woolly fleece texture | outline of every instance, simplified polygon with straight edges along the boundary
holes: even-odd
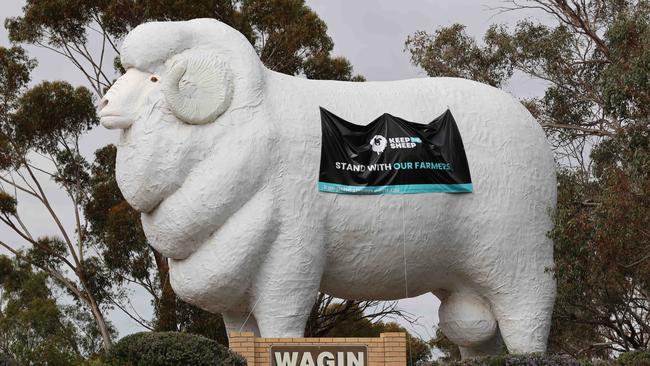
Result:
[[[385,300],[413,297],[430,291],[441,299],[440,326],[450,339],[460,345],[464,357],[498,352],[501,337],[512,353],[545,351],[555,296],[555,281],[547,269],[553,266],[552,242],[545,235],[551,228],[550,212],[557,201],[554,162],[542,129],[521,103],[503,91],[472,81],[454,78],[428,78],[388,82],[312,81],[266,70],[248,41],[238,32],[217,20],[199,19],[185,22],[157,22],[140,25],[127,36],[122,47],[122,63],[128,70],[106,94],[100,114],[104,127],[121,129],[116,169],[119,186],[128,202],[142,213],[142,222],[150,244],[170,259],[171,284],[181,298],[211,312],[222,312],[229,331],[251,330],[264,337],[301,337],[318,290],[346,299]],[[463,139],[473,179],[474,193],[355,196],[319,192],[317,187],[321,135],[319,105],[355,123],[368,123],[384,112],[426,124],[449,107],[454,115]],[[196,105],[202,116],[192,116],[191,106]],[[170,87],[168,77],[175,81],[180,77],[177,87]],[[206,76],[206,67],[213,67],[214,76]],[[172,104],[164,96],[174,94]]]

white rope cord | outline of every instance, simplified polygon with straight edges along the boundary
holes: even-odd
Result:
[[[408,276],[407,272],[406,249],[406,239],[405,218],[405,214],[404,195],[401,196],[402,220],[402,230],[403,228],[402,237],[403,251],[404,271],[405,291],[405,295],[407,299],[409,297],[408,288]],[[412,366],[412,358],[411,343],[409,339],[410,337],[408,332],[406,333],[407,339],[406,339],[408,346],[408,363]]]
[[[406,252],[406,248],[405,244],[406,240],[405,219],[404,195],[403,194],[401,198],[402,214],[402,223],[403,233],[402,237],[403,251],[404,270],[405,292],[406,298],[410,297],[409,296],[408,289],[408,276],[407,271]]]
[[[247,322],[255,309],[257,305],[261,299],[263,294],[264,294],[264,291],[262,291],[260,295],[249,312],[247,316],[241,326],[239,332],[241,333]]]

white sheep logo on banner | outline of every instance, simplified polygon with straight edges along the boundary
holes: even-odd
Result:
[[[380,135],[375,135],[371,140],[371,149],[379,155],[380,154],[384,151],[387,145],[387,141],[385,137]]]
[[[545,234],[551,227],[549,212],[555,205],[556,187],[553,159],[541,128],[527,110],[507,93],[472,81],[453,78],[428,78],[388,82],[362,83],[306,80],[266,70],[245,36],[217,20],[199,19],[185,22],[157,22],[142,24],[129,33],[122,46],[121,59],[126,71],[102,99],[100,115],[104,127],[122,129],[118,145],[116,177],[126,201],[142,213],[142,224],[151,246],[170,259],[170,282],[179,297],[208,311],[222,313],[229,331],[249,330],[266,337],[301,337],[317,291],[356,300],[390,300],[433,292],[442,302],[439,312],[441,329],[468,356],[499,352],[501,338],[512,353],[545,351],[555,294],[554,276],[546,270],[553,265],[552,244]],[[354,196],[319,192],[317,187],[321,137],[319,105],[348,120],[368,123],[384,113],[425,124],[449,107],[455,115],[472,173],[474,193]]]

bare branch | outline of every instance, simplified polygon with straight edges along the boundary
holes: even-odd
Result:
[[[576,130],[584,132],[589,135],[604,136],[612,136],[615,134],[607,130],[596,129],[592,129],[577,125],[564,124],[556,123],[543,123],[540,125],[544,128],[567,129]]]
[[[134,315],[132,314],[128,311],[116,301],[109,297],[109,301],[129,317],[141,326],[150,331],[154,331],[154,328],[148,324],[147,323],[139,314]]]
[[[25,193],[26,193],[40,200],[40,196],[38,196],[35,192],[16,183],[15,182],[12,176],[12,180],[10,181],[5,178],[1,176],[0,177],[0,181],[2,181]]]
[[[57,215],[54,211],[41,186],[37,178],[36,178],[28,164],[24,164],[26,169],[39,190],[43,205],[45,206],[48,211],[55,222],[61,233],[67,245],[71,255],[77,267],[81,268],[81,265],[76,253],[75,252],[73,244],[70,239],[65,229],[62,224]]]
[[[631,268],[645,261],[650,259],[650,254],[648,254],[643,257],[627,265],[623,265],[623,267],[627,268]]]

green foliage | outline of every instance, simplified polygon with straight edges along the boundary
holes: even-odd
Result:
[[[25,147],[48,153],[56,153],[59,163],[65,164],[63,174],[71,165],[74,170],[79,163],[80,157],[67,150],[58,150],[59,144],[65,144],[88,131],[94,126],[98,124],[92,93],[84,87],[73,88],[69,83],[61,81],[50,82],[46,81],[32,88],[21,96],[15,116],[15,139]]]
[[[414,336],[408,332],[405,328],[394,322],[384,323],[379,321],[375,326],[382,332],[402,332],[406,333],[407,343],[406,342],[407,365],[411,366],[416,365],[421,362],[430,360],[431,356],[431,348],[428,343],[419,338]]]
[[[128,335],[115,344],[111,351],[105,356],[106,365],[125,366],[167,366],[184,365],[207,366],[211,365],[228,366],[245,366],[245,360],[240,356],[214,341],[204,337],[185,333],[163,332],[152,333],[146,332]]]
[[[75,145],[80,135],[85,133],[98,123],[92,95],[89,90],[83,87],[74,88],[68,83],[61,81],[41,83],[26,91],[25,87],[29,79],[29,73],[36,63],[26,57],[23,50],[19,48],[8,49],[0,47],[0,82],[6,85],[0,88],[0,99],[5,103],[0,103],[0,169],[18,169],[25,163],[27,154],[32,151],[50,154],[61,168],[54,179],[57,183],[77,187],[85,184],[82,174],[87,168]]]
[[[621,354],[618,359],[614,363],[614,365],[619,366],[646,366],[650,365],[650,350],[643,350],[645,351],[628,352]]]
[[[91,197],[87,202],[83,211],[91,226],[90,237],[101,250],[101,254],[106,266],[122,275],[114,280],[120,283],[126,278],[130,278],[144,282],[149,280],[150,273],[155,270],[155,265],[153,255],[146,241],[140,220],[140,214],[128,205],[121,194],[115,178],[115,163],[116,149],[114,145],[109,145],[95,151],[95,160],[91,167],[90,190]]]
[[[343,319],[337,320],[333,327],[324,335],[328,337],[378,337],[381,332],[380,327],[371,322],[369,319],[361,317],[364,314],[356,313],[352,313],[351,315]]]
[[[36,65],[35,60],[28,58],[24,50],[19,47],[5,48],[0,46],[0,169],[5,169],[15,165],[16,146],[13,143],[13,118],[12,114],[17,107],[19,97],[24,91],[30,79],[30,72]]]
[[[649,210],[650,200],[650,3],[646,0],[603,0],[587,2],[544,0],[513,3],[514,8],[534,8],[544,10],[555,17],[557,24],[542,24],[529,20],[520,20],[513,29],[497,25],[491,26],[484,36],[484,46],[477,46],[475,41],[465,34],[461,25],[439,28],[434,35],[418,32],[406,41],[413,63],[425,69],[429,75],[468,77],[497,86],[503,86],[514,70],[546,83],[548,87],[542,97],[522,101],[543,126],[555,150],[559,166],[557,208],[553,214],[555,226],[549,236],[554,240],[555,268],[550,268],[557,278],[558,290],[549,347],[553,351],[588,357],[611,357],[612,353],[647,348],[650,337],[650,257]]]
[[[12,197],[4,192],[0,197],[0,206],[3,215],[0,219],[5,226],[23,240],[4,244],[17,256],[44,271],[37,274],[53,279],[52,288],[59,286],[67,291],[81,308],[94,314],[94,319],[102,334],[106,347],[110,346],[111,329],[100,312],[106,308],[109,296],[114,290],[109,275],[85,239],[85,227],[80,214],[81,207],[88,196],[89,174],[89,165],[80,153],[79,146],[80,137],[98,123],[92,94],[88,89],[81,87],[76,88],[63,81],[43,82],[27,90],[29,74],[35,63],[27,57],[21,48],[0,48],[0,79],[4,85],[0,87],[0,99],[3,103],[0,115],[0,168],[2,184],[12,188],[15,192]],[[34,238],[17,210],[19,196],[33,198],[50,217],[61,233],[61,238],[50,237]],[[69,234],[48,197],[49,189],[44,189],[43,176],[68,195],[72,209],[70,213],[75,219],[75,235]],[[61,350],[61,357],[69,357],[65,347],[61,348],[45,339],[41,346]],[[74,355],[75,359],[91,349],[79,345],[83,342],[78,340]],[[64,362],[52,352],[48,352],[50,359],[43,358],[37,362]],[[47,305],[63,314],[64,307],[59,307],[53,300],[43,304]],[[28,337],[20,332],[10,332],[13,342],[19,342],[20,337]],[[84,320],[74,319],[86,328],[88,324]],[[84,329],[88,335],[95,334],[89,329]],[[53,312],[42,311],[54,317]],[[61,329],[73,329],[66,325]],[[45,7],[52,3],[42,2]],[[39,338],[29,336],[32,341]]]
[[[128,33],[131,29],[140,24],[151,20],[178,21],[199,18],[216,18],[238,29],[247,37],[251,38],[251,32],[247,24],[242,20],[242,15],[238,10],[239,2],[235,1],[213,0],[198,0],[191,3],[173,0],[162,0],[154,2],[148,1],[135,2],[131,1],[111,0],[102,2],[91,11],[100,17],[100,21],[112,36],[120,38]],[[93,4],[93,2],[85,1],[85,3]],[[33,7],[38,10],[38,5]]]
[[[104,345],[101,332],[98,323],[93,315],[86,308],[76,305],[59,305],[61,311],[71,323],[73,323],[77,331],[77,336],[79,347],[86,359],[93,359],[104,352]],[[116,328],[109,321],[107,324],[107,330],[112,341],[116,340],[118,332]]]
[[[305,6],[303,0],[243,0],[242,5],[242,12],[245,18],[253,27],[253,43],[256,47],[261,58],[270,69],[289,74],[296,74],[301,70],[304,59],[323,52],[329,52],[333,47],[333,43],[330,37],[326,34],[327,26],[315,13]]]
[[[0,353],[0,366],[20,366],[14,359],[7,355],[2,353]]]
[[[202,336],[215,341],[222,345],[228,345],[228,340],[225,325],[221,314],[213,314],[185,302],[180,299],[176,298],[176,312],[177,330],[181,332],[185,332]]]
[[[83,349],[79,345],[80,338],[75,327],[61,311],[53,297],[47,282],[47,275],[42,272],[34,272],[29,264],[16,260],[12,260],[5,256],[0,256],[0,289],[3,293],[0,302],[0,351],[9,354],[22,363],[33,365],[76,365],[82,358]]]
[[[475,41],[464,32],[464,26],[459,24],[440,28],[432,35],[425,32],[417,32],[406,40],[406,48],[410,53],[413,64],[421,67],[431,76],[450,76],[467,78],[499,87],[505,85],[516,70],[536,78],[552,82],[543,97],[528,103],[537,118],[546,124],[595,127],[590,118],[591,109],[602,101],[593,89],[597,84],[598,73],[602,66],[602,56],[597,52],[593,52],[594,59],[589,62],[574,59],[576,44],[581,44],[580,35],[564,25],[554,27],[522,19],[512,31],[501,25],[492,25],[484,35],[484,46],[477,46]]]
[[[0,106],[0,116],[6,119],[6,114],[12,111],[15,106],[15,102],[30,80],[30,72],[36,65],[36,61],[27,57],[25,50],[19,47],[5,48],[0,46],[0,93],[3,97]]]
[[[393,322],[385,323],[381,321],[373,323],[359,312],[352,311],[349,316],[343,318],[337,321],[335,325],[322,336],[327,337],[379,337],[381,333],[392,332],[401,332],[406,333],[407,341],[406,349],[408,360],[408,365],[414,365],[420,362],[430,360],[431,354],[431,348],[428,343],[419,338],[412,335],[403,327],[398,324]],[[335,311],[339,304],[330,305],[330,311]]]
[[[623,173],[633,179],[630,183],[632,184],[634,189],[637,193],[641,193],[642,186],[650,173],[650,131],[647,126],[637,125],[633,125],[624,129],[614,137],[604,141],[596,147],[592,153],[592,157],[595,163],[594,170],[594,175],[599,179],[605,179],[615,173]]]
[[[616,136],[601,143],[592,152],[595,180],[584,183],[578,174],[567,171],[560,175],[558,205],[555,215],[556,227],[550,234],[555,243],[556,277],[558,281],[558,299],[555,311],[555,321],[552,339],[560,344],[569,340],[577,347],[588,348],[589,344],[600,339],[603,334],[608,338],[620,331],[617,323],[610,320],[610,314],[615,314],[621,322],[639,330],[625,332],[614,337],[624,336],[630,350],[646,347],[650,313],[646,310],[650,273],[650,263],[647,259],[650,197],[650,136],[647,128],[629,127]],[[576,322],[571,328],[561,326],[567,321]],[[589,307],[585,305],[584,298],[590,299]],[[594,328],[591,324],[598,324],[600,328]]]
[[[17,203],[15,198],[4,191],[0,191],[0,214],[6,215],[8,216],[12,216],[16,214],[16,205]]]
[[[37,246],[29,249],[26,256],[32,264],[41,268],[46,267],[59,268],[65,258],[67,252],[67,248],[64,241],[57,237],[46,237],[37,238]]]
[[[92,96],[89,90],[83,87],[73,88],[69,83],[57,81],[58,82],[42,82],[19,96],[2,96],[14,100],[7,113],[0,117],[0,169],[17,170],[28,164],[28,154],[33,151],[49,155],[58,168],[52,175],[53,180],[75,197],[81,200],[84,196],[84,190],[88,184],[88,164],[78,151],[78,138],[98,123]],[[3,195],[0,199],[3,208],[9,213],[16,214],[7,196]],[[28,70],[28,65],[23,65],[24,70]]]
[[[116,43],[132,29],[143,22],[155,20],[185,20],[197,18],[215,18],[230,25],[244,34],[255,47],[264,63],[273,70],[289,74],[303,73],[311,78],[335,78],[352,79],[349,61],[339,57],[335,58],[329,57],[334,44],[326,32],[328,26],[301,0],[202,0],[189,3],[170,0],[136,2],[119,0],[88,1],[84,0],[27,0],[23,16],[6,19],[5,25],[13,42],[47,45],[60,49],[66,54],[65,43],[80,45],[86,43],[89,26],[94,25],[111,38],[110,43],[117,53]],[[101,89],[95,89],[101,95]]]
[[[90,177],[88,173],[89,167],[88,163],[78,150],[78,148],[70,149],[66,147],[69,144],[63,144],[64,149],[60,149],[56,148],[51,154],[54,161],[57,166],[57,172],[52,176],[53,181],[63,187],[75,197],[79,197],[80,203],[85,200],[85,196],[89,183]],[[77,135],[69,140],[76,144]]]
[[[112,279],[113,284],[122,285],[127,281],[134,281],[143,285],[147,291],[154,293],[158,292],[160,288],[151,277],[157,272],[155,254],[149,246],[144,235],[140,219],[140,214],[127,204],[121,193],[115,178],[115,165],[116,149],[114,145],[109,145],[95,151],[95,160],[91,168],[90,189],[90,197],[84,207],[84,214],[90,225],[89,238],[99,250],[104,266],[118,276]],[[174,325],[165,330],[176,330],[175,320]],[[159,304],[154,304],[154,308],[157,312]]]
[[[347,81],[365,81],[365,77],[358,75],[353,75],[353,69],[351,64],[345,58],[339,57],[332,57],[325,53],[319,53],[306,60],[303,66],[303,72],[308,79],[342,80]]]
[[[459,361],[436,363],[437,365],[454,366],[583,366],[582,362],[576,360],[566,356],[534,354],[526,354],[522,355],[507,355],[470,359]]]
[[[435,337],[429,341],[429,345],[443,353],[443,354],[439,359],[439,361],[456,361],[461,359],[460,351],[459,347],[448,339],[442,332],[439,328],[436,331]]]
[[[424,69],[429,76],[442,76],[466,78],[486,83],[495,86],[499,86],[513,74],[513,69],[503,49],[498,47],[496,36],[500,28],[495,26],[491,27],[484,39],[486,46],[478,47],[473,38],[466,34],[464,25],[454,24],[448,27],[437,29],[433,35],[420,31],[407,38],[406,43],[406,50],[410,52],[412,63]]]
[[[607,29],[605,38],[611,54],[610,61],[603,71],[601,83],[603,89],[604,105],[608,112],[630,119],[650,116],[650,80],[648,76],[650,65],[650,3],[646,1],[639,1],[628,9],[615,13],[612,23]]]
[[[44,1],[28,1],[23,9],[25,13],[23,18],[15,19],[8,18],[5,22],[5,26],[10,32],[10,41],[15,42],[35,43],[41,40],[49,30],[56,30],[56,33],[52,40],[53,44],[60,46],[64,44],[68,40],[73,40],[83,42],[86,38],[86,33],[84,27],[86,23],[92,20],[93,12],[95,7],[92,2],[80,0],[48,0]],[[34,6],[35,2],[38,6]]]

